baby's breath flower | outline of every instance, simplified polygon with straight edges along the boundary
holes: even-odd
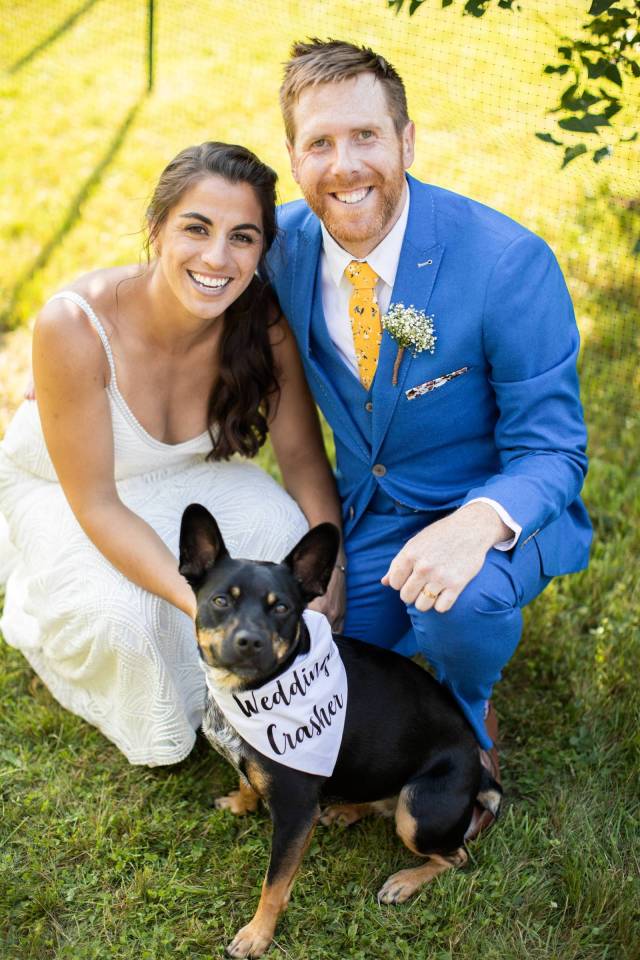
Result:
[[[382,317],[382,326],[398,344],[398,350],[393,371],[393,385],[397,385],[398,372],[405,349],[410,348],[413,356],[426,350],[433,354],[437,338],[434,332],[433,315],[428,315],[422,310],[418,310],[412,305],[405,307],[403,303],[391,304],[388,310]]]

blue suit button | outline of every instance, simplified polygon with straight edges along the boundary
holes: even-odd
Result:
[[[377,477],[383,477],[387,471],[385,466],[381,464],[375,464],[372,469],[373,475]]]
[[[365,410],[368,412],[372,412],[373,408],[373,404],[370,400],[365,403]]]

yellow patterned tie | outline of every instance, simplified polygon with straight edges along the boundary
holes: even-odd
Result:
[[[361,383],[366,389],[370,388],[377,366],[381,336],[380,313],[376,298],[375,287],[379,277],[366,261],[352,260],[345,270],[345,275],[354,288],[349,301],[349,314],[351,319],[355,351]]]

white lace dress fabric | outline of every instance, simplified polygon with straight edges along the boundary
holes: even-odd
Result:
[[[82,531],[66,501],[45,446],[36,402],[26,400],[16,413],[0,446],[0,577],[6,581],[6,598],[0,628],[7,642],[21,651],[60,704],[99,728],[134,764],[159,765],[181,761],[191,750],[204,708],[205,680],[199,665],[193,626],[188,617],[166,601],[136,586],[107,561]],[[190,502],[201,502],[216,517],[231,555],[253,559],[280,561],[308,528],[297,505],[275,481],[255,465],[238,459],[222,463],[205,461],[212,444],[208,433],[176,445],[161,443],[149,435],[131,413],[118,389],[115,367],[108,339],[91,306],[73,291],[55,295],[72,300],[85,311],[101,337],[112,370],[108,392],[113,424],[116,484],[121,500],[153,528],[177,557],[181,513]]]

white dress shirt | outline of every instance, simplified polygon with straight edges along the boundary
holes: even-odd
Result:
[[[349,301],[354,288],[343,272],[353,259],[364,259],[379,276],[376,286],[376,297],[381,313],[386,312],[390,304],[409,212],[409,190],[405,184],[405,202],[399,218],[386,236],[365,258],[355,258],[341,247],[322,223],[321,282],[322,304],[329,335],[340,357],[353,376],[359,379],[359,374],[349,312]],[[495,545],[496,549],[506,551],[516,545],[522,529],[499,503],[490,498],[480,497],[468,502],[484,502],[493,507],[501,519],[513,532],[513,538]]]

